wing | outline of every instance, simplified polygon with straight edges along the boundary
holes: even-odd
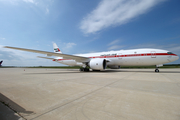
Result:
[[[8,48],[18,50],[30,52],[38,53],[43,54],[47,54],[48,56],[52,56],[63,57],[63,59],[72,59],[77,61],[78,62],[89,62],[90,60],[90,58],[86,57],[71,55],[66,54],[62,54],[51,52],[43,51],[30,49],[22,48],[12,47],[8,46],[4,46],[4,48]]]

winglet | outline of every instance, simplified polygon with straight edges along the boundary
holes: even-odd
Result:
[[[53,43],[53,48],[55,53],[62,53],[58,47],[56,43]]]

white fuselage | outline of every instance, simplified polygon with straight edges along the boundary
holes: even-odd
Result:
[[[88,57],[92,59],[106,59],[107,63],[107,66],[115,65],[122,66],[139,66],[154,65],[158,65],[167,63],[172,62],[180,58],[177,55],[170,52],[166,50],[156,49],[133,49],[131,50],[123,50],[117,51],[101,52],[97,53],[81,54],[76,54],[76,56],[79,56]],[[57,58],[52,61],[55,61],[64,64],[72,66],[84,66],[84,64],[79,62],[77,62],[74,60],[68,59],[64,59],[61,57],[62,58]]]

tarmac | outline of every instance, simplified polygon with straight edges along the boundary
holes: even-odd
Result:
[[[52,69],[38,68],[34,69],[28,68],[0,68],[0,119],[3,120],[25,120],[23,119],[32,120],[103,120],[180,120],[180,69],[159,69],[160,73],[155,73],[153,69],[127,69],[109,70],[98,72],[80,72],[76,69]]]

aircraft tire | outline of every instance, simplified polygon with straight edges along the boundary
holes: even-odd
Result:
[[[99,70],[93,70],[91,71],[97,72],[101,71]]]
[[[85,70],[82,68],[79,69],[80,73],[81,72]]]
[[[89,72],[89,69],[88,68],[84,68],[85,73],[86,72]]]
[[[87,68],[80,68],[80,71],[83,72],[89,72],[89,69]]]
[[[155,72],[159,72],[159,70],[157,69],[155,69]]]

